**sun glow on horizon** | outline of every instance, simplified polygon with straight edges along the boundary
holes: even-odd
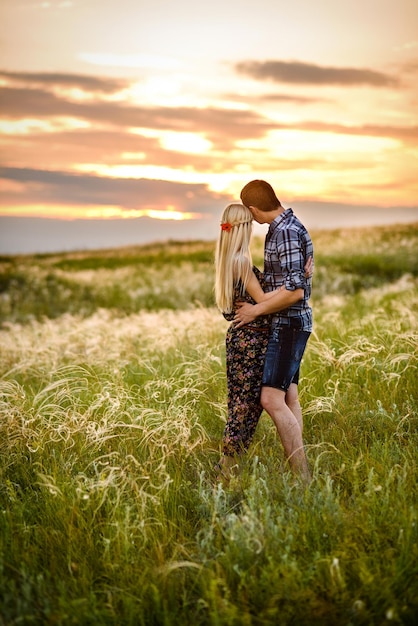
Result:
[[[123,219],[136,219],[144,217],[161,220],[168,220],[179,221],[200,219],[204,217],[201,213],[187,212],[178,210],[172,205],[168,205],[164,208],[127,209],[122,207],[116,206],[77,207],[71,206],[50,207],[35,204],[9,208],[0,208],[0,216],[11,217],[27,217],[66,220],[70,221],[75,220],[91,220],[98,219],[102,220]]]

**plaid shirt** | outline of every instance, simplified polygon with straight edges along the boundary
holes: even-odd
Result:
[[[264,275],[266,283],[266,291],[272,291],[284,285],[287,290],[293,291],[300,288],[304,289],[304,298],[286,309],[274,314],[272,321],[273,325],[286,326],[294,326],[306,331],[312,331],[313,318],[309,300],[311,294],[312,278],[306,279],[304,273],[304,267],[309,257],[313,257],[313,247],[311,239],[306,229],[294,214],[292,209],[288,208],[281,213],[270,225],[265,241],[264,260]]]

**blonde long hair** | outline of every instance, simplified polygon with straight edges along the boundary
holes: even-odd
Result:
[[[249,209],[240,203],[231,203],[224,209],[221,219],[221,228],[216,247],[215,258],[215,297],[218,308],[225,313],[230,313],[233,309],[234,286],[240,279],[243,293],[244,292],[252,270],[252,260],[250,248],[250,244],[252,233],[252,224],[253,218]]]

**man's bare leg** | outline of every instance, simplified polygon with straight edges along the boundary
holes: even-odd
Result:
[[[302,434],[303,436],[303,421],[302,412],[299,400],[298,393],[298,385],[292,382],[286,394],[286,403],[296,418],[298,422]]]
[[[286,457],[292,470],[300,475],[306,482],[310,482],[311,477],[304,449],[301,428],[297,418],[286,403],[286,394],[284,391],[270,387],[263,387],[261,395],[261,403],[263,407],[269,414],[275,425],[283,446]]]

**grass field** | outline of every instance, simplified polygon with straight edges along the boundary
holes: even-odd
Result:
[[[315,480],[305,489],[289,474],[270,418],[263,414],[253,445],[228,488],[214,482],[213,467],[218,458],[226,413],[224,336],[228,325],[213,305],[213,242],[177,242],[131,249],[0,258],[0,542],[0,625],[67,625],[198,626],[314,626],[416,624],[418,619],[418,402],[417,379],[418,311],[418,229],[418,225],[313,233],[316,256],[313,305],[316,325],[303,362],[300,393],[304,412],[306,449]],[[262,266],[262,239],[254,241],[254,260]]]

